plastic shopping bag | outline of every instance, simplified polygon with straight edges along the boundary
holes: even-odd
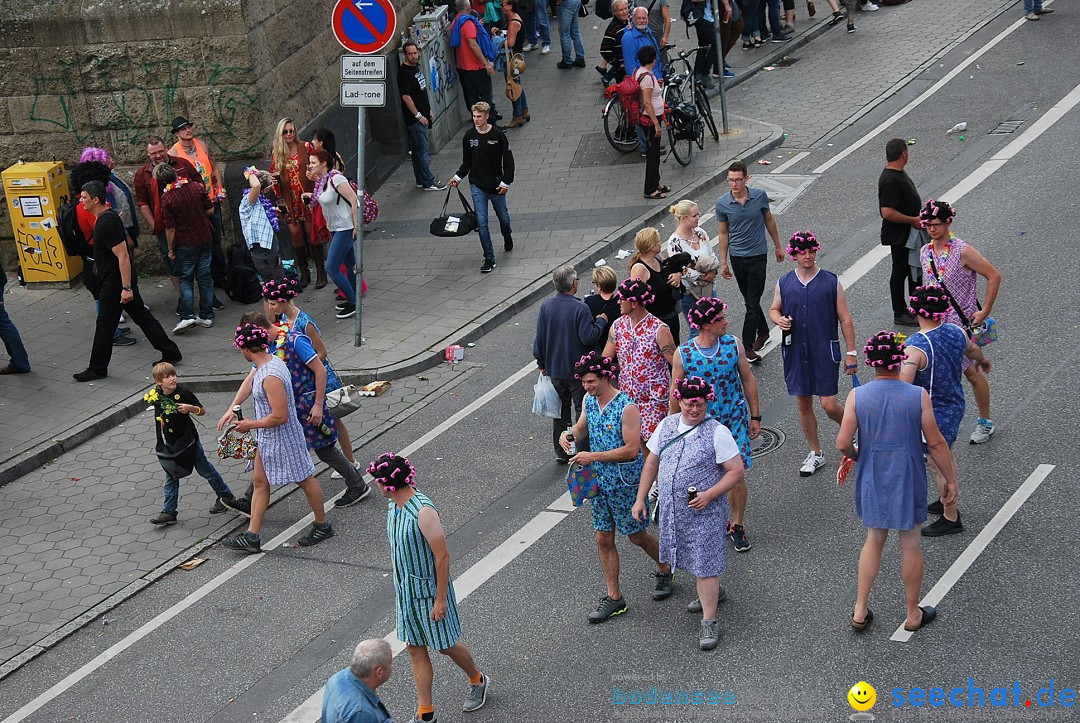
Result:
[[[532,410],[534,414],[555,419],[561,418],[561,411],[562,403],[549,377],[542,374],[534,385],[534,400]]]

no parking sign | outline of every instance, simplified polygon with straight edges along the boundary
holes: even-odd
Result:
[[[393,40],[396,30],[396,12],[389,0],[337,0],[332,12],[331,25],[336,39],[345,49],[354,53],[363,54],[377,53]]]

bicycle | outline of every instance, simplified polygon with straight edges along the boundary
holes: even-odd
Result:
[[[638,147],[637,130],[630,122],[628,113],[622,105],[614,85],[609,85],[605,93],[610,97],[602,111],[602,115],[605,134],[609,143],[619,152],[625,154],[632,152]]]
[[[710,50],[711,46],[700,46],[688,51],[680,51],[676,57],[684,63],[685,71],[676,73],[673,64],[665,66],[664,82],[667,87],[665,93],[665,104],[674,107],[681,101],[692,99],[699,113],[702,117],[714,141],[719,141],[719,130],[712,116],[711,104],[705,88],[699,84],[691,63],[691,58],[703,50]],[[673,95],[669,103],[669,90]],[[675,47],[670,45],[663,48],[667,49]]]

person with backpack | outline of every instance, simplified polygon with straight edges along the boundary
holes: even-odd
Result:
[[[638,51],[639,66],[634,72],[633,78],[640,86],[640,105],[639,122],[640,134],[646,138],[647,144],[645,178],[643,194],[645,198],[654,200],[667,198],[668,187],[661,185],[660,178],[660,151],[664,105],[661,83],[655,76],[653,68],[658,62],[656,49],[650,45],[644,45]]]
[[[489,32],[471,8],[469,0],[456,0],[455,5],[456,14],[451,27],[450,46],[454,49],[456,66],[461,80],[462,93],[466,106],[470,109],[478,102],[482,101],[488,104],[491,109],[491,120],[497,123],[501,118],[494,106],[492,92],[492,78],[495,73],[494,63],[496,55]]]
[[[313,193],[303,195],[320,207],[331,235],[330,243],[325,262],[326,273],[345,296],[345,302],[335,316],[340,319],[349,318],[356,314],[356,281],[354,243],[360,223],[357,193],[344,175],[333,169],[333,159],[325,149],[315,150],[309,157],[308,171],[316,177]],[[341,263],[346,264],[347,273],[340,270]]]

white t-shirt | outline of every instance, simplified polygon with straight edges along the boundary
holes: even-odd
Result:
[[[670,235],[666,245],[665,257],[669,258],[679,252],[688,252],[696,261],[703,256],[717,257],[709,245],[709,235],[701,226],[694,228],[693,233],[699,244],[699,248],[695,249],[689,241],[680,238],[675,231]],[[682,277],[684,287],[688,287],[697,283],[701,275],[698,271],[688,267]]]
[[[729,430],[725,425],[718,423],[714,427],[713,442],[717,463],[722,464],[740,455],[741,453]],[[658,455],[661,447],[661,438],[660,429],[665,425],[670,424],[671,417],[676,417],[678,426],[675,434],[679,434],[693,427],[683,423],[681,413],[666,418],[652,435],[646,445],[650,452]],[[698,430],[689,434],[683,438],[685,440],[701,432]]]
[[[353,228],[351,205],[344,195],[345,189],[349,187],[348,179],[339,172],[331,172],[331,176],[317,200],[321,206],[323,214],[330,232],[349,230]],[[339,199],[339,190],[342,195]]]

